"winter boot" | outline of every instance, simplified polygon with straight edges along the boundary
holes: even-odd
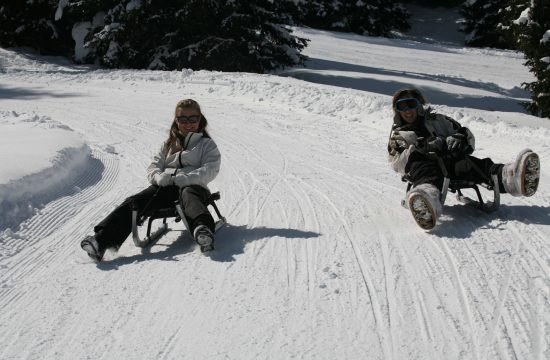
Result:
[[[425,230],[431,230],[436,226],[437,219],[442,212],[442,205],[440,199],[440,191],[433,184],[420,184],[412,189],[409,193],[407,198],[408,200],[408,206],[414,219],[421,228]]]
[[[81,244],[81,248],[85,251],[87,252],[88,256],[94,260],[94,261],[99,262],[101,261],[105,252],[105,249],[101,249],[95,237],[96,236],[86,236],[84,240],[82,240]]]
[[[200,225],[195,228],[194,233],[194,238],[196,242],[200,245],[201,252],[205,252],[209,251],[214,250],[214,236],[211,230],[207,226],[203,225]]]
[[[525,149],[520,152],[515,161],[515,162],[504,165],[502,169],[502,181],[506,192],[514,196],[533,196],[537,190],[540,176],[540,163],[538,155],[529,149]]]

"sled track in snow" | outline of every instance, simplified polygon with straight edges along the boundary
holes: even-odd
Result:
[[[488,327],[488,331],[482,342],[486,347],[482,354],[483,358],[487,358],[489,352],[494,345],[493,343],[497,332],[497,328],[500,321],[502,319],[504,325],[507,333],[509,328],[511,328],[511,322],[508,316],[502,313],[503,305],[508,295],[511,283],[512,275],[514,271],[519,254],[521,250],[521,242],[517,242],[517,246],[512,255],[505,278],[505,282],[499,291],[497,299],[490,323]],[[511,349],[514,350],[513,343],[511,343]],[[508,340],[512,340],[509,336]]]
[[[533,330],[540,322],[529,321],[528,309],[532,309],[533,300],[517,289],[529,287],[534,268],[539,268],[542,276],[548,278],[548,270],[536,246],[544,242],[538,227],[512,221],[505,220],[506,226],[502,235],[496,238],[489,233],[479,230],[476,236],[461,240],[443,237],[433,244],[442,250],[451,269],[450,273],[462,307],[463,320],[467,326],[470,342],[475,348],[474,352],[478,358],[482,359],[499,354],[513,357],[526,351],[523,342],[528,342],[530,338],[541,337],[540,333],[533,334]],[[457,218],[445,224],[449,234],[458,234],[460,238],[464,236],[459,230],[482,228],[487,221],[498,222],[494,215],[482,215],[478,218],[458,213],[461,217],[461,228],[456,225]],[[480,252],[480,247],[494,249],[495,253]],[[429,272],[440,273],[445,269],[434,269]],[[491,306],[479,307],[479,303]]]
[[[109,177],[116,176],[116,164],[110,164],[111,160],[109,156],[104,156],[98,152],[93,152],[91,157],[87,164],[86,171],[79,174],[77,178],[64,189],[60,189],[56,194],[50,194],[55,200],[49,202],[32,217],[22,222],[19,226],[19,230],[15,233],[4,233],[2,239],[2,243],[5,249],[3,250],[9,258],[25,247],[33,245],[37,241],[51,234],[60,226],[81,210],[79,205],[83,205],[92,200],[104,191],[109,185],[110,180]],[[98,175],[107,178],[96,188],[95,184],[100,182]]]
[[[246,193],[246,201],[241,201],[238,206],[242,207],[245,202],[247,204],[249,223],[251,228],[258,226],[263,219],[263,214],[270,201],[277,200],[276,196],[280,194],[277,190],[283,188],[283,193],[292,195],[291,199],[296,201],[300,210],[301,224],[303,226],[307,217],[313,214],[314,227],[319,228],[319,222],[314,210],[311,198],[305,193],[301,196],[293,185],[289,183],[288,167],[290,161],[286,153],[276,146],[269,145],[269,149],[281,159],[281,168],[277,168],[273,165],[265,162],[263,158],[246,143],[235,140],[235,151],[245,151],[248,156],[261,164],[265,172],[271,174],[267,183],[264,177],[260,178],[252,171],[244,168],[243,172],[249,174],[254,183],[263,187],[250,191]],[[313,301],[312,297],[315,279],[314,278],[315,271],[313,261],[313,250],[309,241],[305,243],[306,251],[302,261],[297,261],[301,254],[295,252],[292,239],[284,239],[284,255],[286,267],[286,280],[289,291],[297,288],[296,282],[301,271],[296,264],[305,262],[306,290],[308,300],[306,304],[310,306]],[[284,218],[284,224],[291,229],[290,217],[285,206],[277,201],[280,215]],[[255,258],[271,242],[263,242],[253,247],[255,255],[251,256]],[[250,201],[254,190],[261,191],[254,193],[257,197],[252,207]],[[244,182],[239,174],[239,183],[245,188]],[[308,207],[304,208],[300,199],[304,199]],[[315,314],[311,312],[312,316],[311,321],[315,322]],[[250,213],[253,207],[255,213]],[[263,147],[258,145],[260,149]]]
[[[370,272],[368,271],[366,263],[362,255],[353,238],[352,233],[346,220],[345,216],[328,196],[322,191],[317,188],[302,181],[302,184],[310,188],[319,194],[320,198],[324,199],[327,204],[331,207],[341,223],[344,234],[350,246],[354,256],[355,261],[359,269],[363,283],[367,292],[378,331],[378,335],[380,340],[380,344],[384,350],[385,356],[389,357],[393,347],[387,343],[391,341],[391,337],[383,326],[384,320],[381,310],[381,305],[376,294],[374,284]]]
[[[411,257],[408,249],[401,247],[393,247],[399,262],[403,267],[403,276],[407,278],[406,283],[413,298],[415,300],[413,308],[415,312],[419,328],[421,332],[420,336],[423,341],[424,348],[420,349],[423,353],[432,354],[428,357],[434,359],[438,358],[436,351],[438,344],[436,343],[437,331],[437,322],[433,322],[431,314],[427,308],[433,308],[435,302],[433,298],[433,288],[430,288],[421,280],[424,276],[421,271],[424,268],[415,263],[423,260],[416,257]],[[388,237],[382,236],[381,241],[387,241]],[[419,253],[416,251],[411,251],[410,253],[415,255]],[[422,265],[426,265],[425,261]]]
[[[474,355],[476,359],[480,359],[479,348],[480,346],[478,342],[477,333],[473,317],[472,310],[470,307],[469,302],[464,285],[461,278],[455,258],[446,243],[444,239],[440,240],[442,241],[436,242],[436,246],[439,246],[446,257],[452,271],[454,284],[457,290],[460,302],[466,319],[465,319],[470,331],[471,340],[474,348]]]
[[[118,167],[116,159],[110,154],[104,154],[97,151],[93,151],[93,160],[89,168],[76,179],[73,187],[83,189],[73,196],[60,196],[60,199],[51,203],[41,212],[41,216],[37,216],[26,224],[26,229],[20,232],[21,235],[28,237],[31,241],[46,237],[81,210],[80,207],[85,205],[105,192],[111,187],[115,180],[118,173]],[[97,179],[98,174],[102,180]],[[96,183],[100,183],[96,186],[92,186]]]

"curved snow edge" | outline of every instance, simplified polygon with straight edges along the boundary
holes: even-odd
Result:
[[[86,143],[79,147],[64,148],[57,152],[50,166],[37,173],[28,175],[16,180],[13,180],[6,184],[0,184],[0,230],[18,226],[21,222],[35,214],[43,205],[58,198],[81,190],[75,186],[77,179],[85,173],[92,159],[90,148]]]

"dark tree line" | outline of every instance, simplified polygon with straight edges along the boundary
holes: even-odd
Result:
[[[412,3],[428,7],[452,7],[462,5],[464,2],[464,0],[412,0],[408,3]]]
[[[38,0],[29,1],[18,0],[8,2],[0,7],[0,46],[30,46],[43,53],[69,56],[79,62],[96,63],[113,68],[126,67],[130,68],[177,69],[185,68],[230,71],[244,71],[261,72],[302,63],[305,57],[299,52],[306,46],[306,40],[292,35],[292,31],[284,25],[288,19],[272,10],[273,4],[267,0],[254,1],[224,0]]]
[[[409,15],[401,4],[385,0],[365,0],[359,1],[355,0],[304,0],[294,5],[290,4],[288,8],[290,13],[298,24],[314,28],[338,31],[352,32],[364,35],[379,36],[391,36],[392,31],[407,31],[410,27],[408,21]]]
[[[0,46],[6,47],[25,46],[39,50],[42,54],[64,55],[84,63],[98,63],[107,67],[120,68],[179,69],[185,68],[231,71],[267,72],[279,68],[301,64],[305,58],[300,52],[307,44],[307,40],[293,35],[289,25],[315,26],[324,29],[356,32],[367,35],[388,35],[395,29],[407,29],[406,14],[401,7],[388,0],[339,1],[335,0],[298,1],[290,0],[91,0],[0,0]]]

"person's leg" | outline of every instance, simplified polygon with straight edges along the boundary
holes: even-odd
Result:
[[[413,217],[417,224],[424,230],[429,230],[435,227],[438,218],[442,211],[442,206],[440,198],[444,178],[442,169],[436,160],[431,159],[422,154],[417,154],[413,153],[406,167],[409,180],[414,184],[412,188],[407,195],[407,203]]]
[[[472,181],[478,184],[494,185],[492,179],[493,174],[497,175],[499,190],[502,194],[506,192],[505,188],[502,182],[502,172],[503,164],[495,163],[489,158],[480,159],[472,156],[466,156],[465,158],[460,160],[455,163],[451,176],[454,178]]]
[[[180,201],[189,226],[189,230],[193,233],[196,227],[200,225],[205,225],[214,233],[214,220],[207,208],[207,202],[210,195],[209,190],[197,185],[181,188]]]
[[[409,179],[415,187],[422,184],[433,184],[436,188],[441,190],[444,178],[442,170],[437,161],[433,159],[429,158],[425,155],[420,153],[412,153],[406,166],[405,170]]]
[[[189,228],[189,229],[195,240],[200,246],[202,252],[210,251],[214,249],[214,239],[215,223],[210,213],[207,208],[207,202],[210,195],[208,190],[199,186],[191,186],[181,189],[180,200]]]
[[[126,239],[131,232],[132,222],[132,210],[137,209],[140,214],[144,211],[149,211],[173,205],[178,198],[178,188],[174,186],[163,187],[151,186],[142,191],[127,198],[104,219],[94,227],[95,237],[101,249],[112,248],[118,249]]]

